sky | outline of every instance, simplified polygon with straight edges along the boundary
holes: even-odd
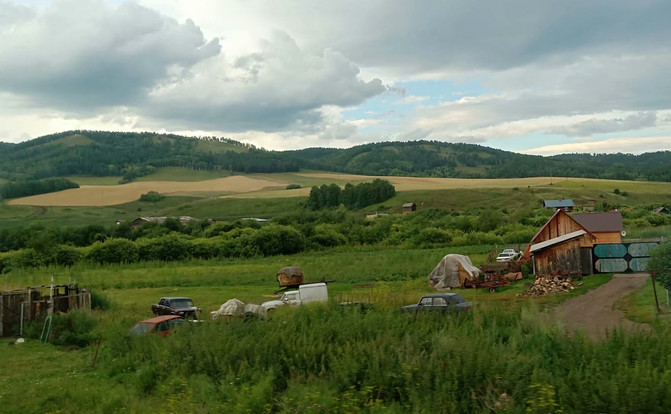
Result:
[[[71,129],[166,132],[186,135],[225,137],[273,150],[325,147],[345,148],[370,142],[424,140],[471,143],[528,154],[647,152],[671,149],[671,2],[662,0],[477,0],[372,0],[360,1],[282,0],[0,0],[0,141],[17,142]]]

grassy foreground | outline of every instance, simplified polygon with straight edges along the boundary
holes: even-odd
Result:
[[[561,325],[548,319],[543,308],[584,292],[608,281],[611,275],[593,275],[583,279],[583,285],[569,294],[535,299],[517,295],[525,289],[527,281],[517,282],[492,294],[485,290],[459,292],[477,304],[470,315],[455,317],[436,315],[410,316],[401,314],[397,307],[414,302],[430,290],[425,277],[446,252],[442,249],[388,249],[360,248],[257,259],[160,264],[34,269],[2,275],[11,286],[42,284],[51,273],[59,284],[73,279],[112,302],[106,310],[71,315],[73,326],[96,324],[89,336],[102,339],[96,364],[92,367],[96,344],[83,348],[65,348],[28,339],[27,343],[5,346],[0,355],[0,366],[13,368],[0,370],[0,411],[9,413],[76,412],[106,413],[135,412],[171,413],[252,412],[320,413],[333,412],[458,412],[648,412],[664,412],[671,402],[668,390],[671,385],[671,332],[660,325],[655,336],[615,332],[604,342],[593,343],[581,335],[566,335]],[[187,295],[207,312],[231,298],[260,303],[277,287],[274,272],[286,264],[300,264],[309,280],[336,279],[328,288],[333,302],[355,299],[375,302],[375,308],[368,312],[331,305],[278,310],[270,321],[206,322],[191,326],[168,337],[130,337],[125,334],[136,321],[151,316],[149,306],[163,295]],[[460,253],[468,253],[477,262],[485,261],[484,247],[464,247]]]

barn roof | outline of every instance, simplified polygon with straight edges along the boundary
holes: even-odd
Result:
[[[559,208],[570,207],[574,207],[574,203],[572,199],[560,199],[558,200],[544,200],[544,206],[548,208]]]
[[[536,234],[531,240],[532,244],[550,224],[556,216],[563,215],[573,220],[586,231],[586,232],[591,234],[590,230],[585,227],[585,226],[573,219],[573,217],[569,216],[567,213],[560,209],[557,209],[553,215]]]
[[[575,221],[592,233],[599,232],[597,233],[610,232],[619,232],[623,230],[623,222],[621,213],[617,210],[612,212],[588,213],[577,213],[572,216]]]
[[[530,253],[534,253],[545,249],[552,246],[563,243],[570,240],[580,237],[588,233],[583,230],[579,230],[574,232],[570,233],[557,237],[532,245],[530,249]]]
[[[408,202],[410,203],[405,203],[401,206],[404,208],[407,208],[415,206],[416,204],[412,202]]]

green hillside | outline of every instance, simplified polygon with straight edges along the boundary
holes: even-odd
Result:
[[[631,180],[671,181],[671,152],[667,151],[639,155],[623,154],[569,154],[547,157],[526,155],[470,144],[447,143],[435,141],[387,142],[362,145],[346,149],[318,148],[279,152],[269,151],[228,139],[211,137],[199,138],[169,134],[108,132],[104,131],[70,131],[49,135],[17,144],[0,143],[0,177],[12,181],[74,176],[121,177],[123,183],[154,173],[158,168],[177,167],[198,171],[214,171],[216,176],[234,173],[272,173],[297,171],[307,169],[370,175],[475,178],[509,178],[539,176],[578,177]]]

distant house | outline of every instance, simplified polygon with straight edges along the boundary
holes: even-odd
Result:
[[[409,214],[417,210],[417,205],[414,203],[404,203],[402,206],[403,215],[404,214]]]
[[[574,209],[574,203],[572,199],[560,199],[558,200],[544,200],[544,207],[553,209],[558,210],[562,210],[566,212],[572,212]]]
[[[144,223],[148,223],[151,222],[161,224],[165,222],[168,217],[140,217],[133,220],[132,224],[133,228],[136,228]],[[181,224],[186,225],[190,222],[199,220],[190,216],[180,216],[175,218],[179,220]]]
[[[132,223],[133,223],[133,228],[136,228],[144,223],[153,222],[161,224],[161,223],[166,222],[165,221],[167,217],[139,217],[135,219],[134,219]]]
[[[622,243],[622,238],[624,231],[622,216],[619,211],[612,211],[610,212],[576,213],[571,217],[577,222],[595,236],[597,240],[595,244],[605,244]]]

